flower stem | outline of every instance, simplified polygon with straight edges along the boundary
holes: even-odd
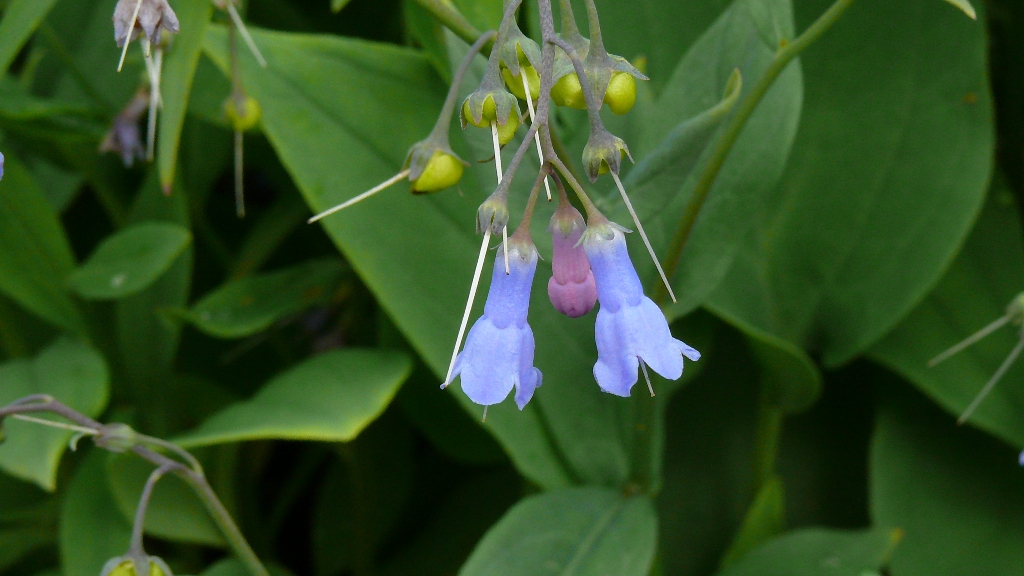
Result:
[[[450,1],[442,0],[415,0],[415,2],[430,13],[437,20],[466,42],[472,44],[483,34],[473,26],[458,10]],[[489,47],[493,42],[492,37],[485,47]]]
[[[699,214],[726,160],[747,122],[774,82],[792,60],[822,36],[855,0],[838,0],[792,43],[783,43],[771,64],[744,99],[727,126],[715,149],[712,157],[700,178],[677,226],[664,265],[669,280],[674,276],[683,250]],[[662,302],[666,294],[663,287],[659,286],[655,290],[655,302]]]

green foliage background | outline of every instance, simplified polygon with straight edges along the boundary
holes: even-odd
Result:
[[[245,135],[246,219],[234,215],[232,133],[221,107],[231,88],[226,16],[206,0],[171,0],[182,26],[165,59],[156,160],[126,170],[117,157],[96,152],[103,135],[144,76],[142,55],[133,48],[120,75],[110,19],[116,0],[0,0],[0,148],[7,158],[0,190],[0,404],[44,392],[101,421],[120,421],[189,449],[202,461],[212,485],[272,573],[310,575],[851,575],[1024,574],[1024,476],[1015,455],[1024,447],[1024,365],[1014,366],[965,427],[954,422],[1019,338],[1010,327],[932,370],[927,359],[998,317],[1024,285],[1024,241],[1018,207],[1024,191],[1024,8],[1014,0],[989,0],[973,20],[940,0],[861,0],[783,71],[747,122],[708,197],[672,280],[679,302],[665,309],[675,334],[705,354],[677,383],[657,380],[657,397],[603,395],[593,380],[593,316],[571,321],[550,309],[545,289],[550,263],[541,262],[530,315],[545,384],[522,413],[507,401],[486,416],[457,389],[437,390],[448,364],[477,250],[475,209],[494,187],[488,134],[453,126],[452,147],[472,164],[457,188],[416,198],[397,187],[311,227],[304,220],[398,172],[409,146],[429,133],[466,44],[413,0],[249,0],[243,11],[269,67],[241,50],[241,79],[264,113],[257,129]],[[657,252],[663,255],[723,128],[732,102],[747,95],[779,50],[830,7],[829,0],[598,0],[607,47],[647,69],[633,112],[605,120],[634,153],[623,179]],[[106,560],[124,553],[148,464],[82,443],[69,452],[71,433],[8,419],[0,449],[0,571],[6,576],[97,576]],[[180,574],[232,576],[246,572],[187,485],[169,477],[158,485],[146,522],[147,547]],[[559,109],[554,126],[575,164],[588,137],[585,113]],[[502,13],[501,0],[450,1],[480,30],[496,29]],[[590,189],[602,212],[624,225],[630,220],[615,190],[603,179]],[[658,276],[638,242],[630,241],[633,260],[650,294]],[[544,205],[532,231],[542,255],[550,254]],[[520,213],[532,175],[513,184],[512,213]],[[526,0],[521,27],[536,36],[536,3]],[[742,92],[723,97],[734,68],[743,76]],[[460,89],[473,90],[484,67],[479,60]],[[523,172],[538,168],[530,153]]]

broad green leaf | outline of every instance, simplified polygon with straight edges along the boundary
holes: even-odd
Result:
[[[203,298],[182,316],[203,332],[221,338],[237,338],[251,335],[266,329],[278,320],[306,309],[329,299],[348,268],[338,259],[317,259],[283,270],[245,278],[228,283]]]
[[[203,40],[213,11],[213,3],[207,0],[179,0],[174,7],[179,20],[181,32],[175,36],[172,48],[165,58],[160,85],[163,105],[159,117],[157,160],[159,168],[161,185],[166,190],[170,190],[175,176],[181,134],[194,76],[201,52]]]
[[[228,407],[176,441],[181,446],[189,447],[263,439],[278,439],[341,442],[351,440],[384,410],[413,367],[410,360],[404,353],[385,351],[346,349],[328,352],[312,358],[271,380],[252,399]]]
[[[103,358],[91,348],[76,340],[60,339],[31,360],[19,359],[0,364],[0,406],[32,394],[48,394],[74,409],[91,417],[98,417],[107,403],[109,391],[109,374]],[[73,433],[34,423],[19,421],[12,418],[5,421],[6,440],[0,447],[0,468],[17,477],[34,482],[48,491],[56,490],[56,469]]]
[[[85,329],[80,313],[65,287],[65,280],[74,268],[74,258],[63,229],[54,211],[27,171],[11,154],[6,157],[4,178],[0,182],[0,290],[24,307],[51,322],[69,331],[83,333]]]
[[[486,575],[491,576],[534,574],[572,574],[580,576],[614,574],[618,576],[646,576],[650,569],[656,547],[657,519],[650,500],[644,496],[625,497],[612,490],[588,487],[551,492],[526,498],[509,511],[483,538],[460,572],[460,576]]]
[[[975,10],[969,0],[945,0],[950,4],[956,7],[965,13],[969,17],[974,20],[977,20],[977,15]]]
[[[500,25],[503,12],[503,0],[451,0],[455,7],[465,16],[468,21],[481,31],[492,30],[497,30]]]
[[[745,557],[749,552],[785,530],[785,498],[781,478],[773,477],[763,486],[749,507],[745,518],[731,545],[722,560],[722,567],[727,568]]]
[[[135,385],[158,398],[159,409],[165,410],[168,402],[160,391],[169,388],[169,378],[181,331],[180,324],[166,321],[159,312],[163,309],[184,307],[187,302],[191,282],[194,246],[190,244],[172,262],[169,269],[144,290],[118,300],[116,314],[119,352],[126,374]],[[138,195],[128,221],[133,224],[161,222],[188,227],[189,221],[186,193],[181,182],[175,185],[170,196],[164,195],[160,189],[155,171],[150,171]]]
[[[108,559],[127,553],[131,534],[131,526],[117,509],[117,504],[109,490],[105,469],[106,453],[95,449],[78,467],[68,486],[63,502],[59,531],[60,552],[64,576],[97,576]]]
[[[79,294],[86,298],[99,300],[116,299],[135,294],[153,284],[162,274],[166,272],[191,241],[191,234],[187,229],[175,224],[165,223],[142,223],[127,228],[104,240],[84,264],[69,277],[69,285]]]
[[[933,576],[937,574],[1021,574],[1024,563],[1024,494],[1020,489],[1024,473],[1018,465],[1016,451],[978,431],[957,427],[952,417],[943,413],[930,402],[899,381],[885,381],[876,386],[886,397],[877,415],[869,465],[871,514],[874,523],[899,527],[907,534],[892,559],[891,572],[899,576]]]
[[[953,415],[959,416],[983,388],[1019,340],[1019,329],[1007,326],[937,366],[928,368],[929,360],[1004,314],[1010,301],[1024,289],[1024,244],[1019,215],[1010,191],[1003,186],[997,185],[964,248],[934,291],[895,329],[869,351],[870,357],[902,375]],[[1024,376],[1024,362],[1018,361],[1007,372],[970,418],[969,422],[1020,448],[1024,448],[1024,414],[1019,408],[1024,400],[1024,390],[1018,385]]]
[[[166,474],[157,483],[147,509],[145,528],[146,534],[170,540],[222,547],[226,543],[221,533],[192,489],[182,480],[174,474]],[[107,459],[106,468],[109,491],[126,522],[133,522],[143,487],[154,469],[153,465],[132,454],[111,454]]]
[[[936,10],[932,0],[887,1],[867,0],[848,11],[840,22],[802,55],[808,86],[801,126],[786,172],[767,211],[759,211],[758,222],[728,275],[711,300],[715,307],[751,325],[804,347],[822,351],[825,365],[839,365],[864,350],[891,328],[925,295],[939,277],[964,239],[982,203],[991,169],[993,139],[992,112],[986,76],[986,45],[983,29],[949,10]],[[799,21],[811,22],[832,3],[826,0],[800,3]]]
[[[847,531],[818,528],[808,528],[790,532],[767,542],[721,572],[719,576],[817,576],[821,575],[848,576],[865,576],[877,574],[888,562],[902,535],[898,529],[875,529],[860,531]]]
[[[5,74],[11,64],[24,44],[36,29],[56,2],[56,0],[12,0],[4,6],[3,18],[0,22],[0,74]]]
[[[785,414],[796,414],[809,409],[821,395],[822,376],[814,362],[803,350],[784,340],[733,319],[726,320],[739,328],[747,337],[748,343],[761,371],[761,386],[768,386],[771,400],[776,407]]]
[[[399,171],[409,146],[429,133],[445,93],[425,59],[411,51],[383,45],[343,39],[254,31],[255,36],[271,66],[262,70],[250,56],[241,54],[241,68],[247,90],[263,106],[263,130],[313,210],[318,212],[367,189]],[[426,197],[409,197],[400,185],[323,221],[325,229],[436,375],[446,372],[480,240],[473,233],[476,206],[487,194],[482,188],[464,188],[465,197],[451,191]],[[588,410],[576,412],[594,423],[576,428],[576,437],[593,438],[589,453],[610,462],[603,476],[621,479],[626,471],[624,450],[602,441],[611,428],[599,419],[614,406],[610,398],[602,398],[595,385],[578,375],[589,374],[592,360],[574,341],[583,342],[589,329],[578,323],[574,325],[545,312],[544,320],[530,319],[539,342],[538,353],[548,358],[539,362],[549,381],[561,382],[554,394],[587,394]],[[509,404],[495,407],[489,412],[487,424],[526,476],[543,487],[565,485],[569,479],[542,425],[537,401],[521,413]],[[224,29],[211,27],[204,49],[223,71],[229,68]],[[554,331],[575,325],[575,338]],[[589,402],[604,402],[605,408],[590,409]],[[538,281],[537,299],[546,298]],[[559,368],[568,379],[552,373]]]

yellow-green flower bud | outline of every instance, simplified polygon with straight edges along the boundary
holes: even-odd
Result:
[[[623,115],[630,111],[634,105],[636,100],[636,84],[635,79],[631,74],[623,72],[614,72],[611,77],[603,99],[604,103],[608,105],[609,109],[614,113],[618,115]]]
[[[101,572],[101,576],[147,576],[141,573],[148,563],[149,572],[148,576],[173,576],[171,570],[161,558],[154,556],[149,556],[142,552],[134,554],[130,552],[124,556],[113,558],[106,563]]]
[[[243,132],[252,129],[259,123],[261,116],[261,108],[257,100],[247,95],[241,104],[235,97],[228,97],[223,106],[225,114],[235,131]]]
[[[570,73],[559,78],[552,88],[551,93],[552,100],[556,105],[583,110],[587,108],[585,97],[578,77],[576,73]]]
[[[513,75],[511,71],[507,68],[502,68],[502,76],[509,90],[516,96],[521,99],[525,100],[526,96],[521,76]],[[530,87],[531,99],[535,101],[539,98],[540,90],[540,78],[538,73],[535,68],[529,65],[520,64],[520,74],[525,73]]]
[[[592,133],[583,151],[583,162],[589,179],[593,182],[600,176],[610,171],[619,174],[622,158],[629,157],[628,148],[623,140],[613,135],[602,127]]]
[[[501,145],[507,144],[514,136],[519,126],[519,119],[518,114],[509,113],[507,119],[504,124],[500,124],[500,119],[497,112],[493,97],[489,94],[483,102],[479,119],[475,118],[472,112],[471,100],[468,97],[463,106],[463,116],[464,122],[479,127],[489,129],[492,123],[497,123],[498,127],[498,138]]]
[[[439,149],[434,153],[419,177],[412,181],[411,190],[413,194],[422,194],[439,192],[459,182],[464,172],[464,166],[458,158]]]

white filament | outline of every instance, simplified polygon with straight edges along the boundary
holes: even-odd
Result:
[[[484,234],[475,269],[466,306],[457,337],[455,346],[444,382],[441,387],[446,388],[450,383],[454,367],[462,342],[477,290],[491,235],[489,227]]]
[[[651,398],[655,396],[653,388],[645,363],[641,359],[639,363],[647,384]]]
[[[1011,319],[1009,315],[1004,315],[962,341],[928,361],[928,367],[933,367],[956,354],[987,336],[1007,323]]]
[[[614,180],[619,190],[623,200],[654,263],[663,282],[674,304],[677,301],[673,291],[652,246],[649,241],[641,223],[625,191],[620,179],[616,173],[611,172]]]
[[[493,140],[495,162],[497,174],[497,181],[500,186],[503,176],[500,142],[499,141],[498,130],[496,122],[491,122],[492,142]],[[510,274],[507,234],[507,224],[502,230],[502,235],[505,271],[506,275]]]
[[[533,123],[535,113],[531,95],[530,86],[525,69],[521,69],[521,73],[527,105],[531,123]],[[543,165],[544,160],[539,131],[534,134],[540,163]],[[552,197],[550,186],[546,175],[544,181],[547,199],[550,203]]]
[[[267,68],[267,63],[263,57],[250,34],[231,1],[227,2],[227,10],[236,27],[242,35],[244,40],[262,68]]]
[[[1016,345],[996,372],[971,403],[958,420],[958,424],[963,424],[977,408],[988,394],[1009,368],[1024,349],[1024,334],[1019,343]]]
[[[393,185],[399,181],[407,177],[410,173],[410,169],[405,169],[388,179],[367,191],[361,194],[316,215],[308,219],[307,223],[311,224],[327,216],[335,213],[361,201]]]
[[[138,0],[128,27],[124,45],[117,69],[119,73],[122,69],[123,64],[132,37],[137,19],[143,0]]]

